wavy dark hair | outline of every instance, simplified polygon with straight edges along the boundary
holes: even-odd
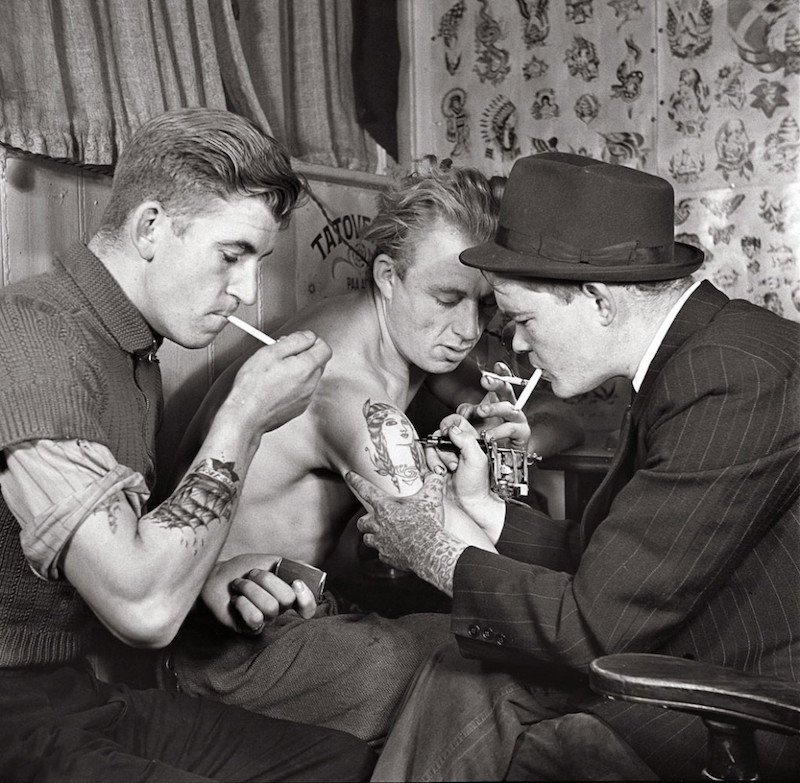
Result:
[[[125,146],[116,165],[110,199],[99,232],[101,236],[112,238],[123,225],[131,211],[144,201],[156,199],[176,222],[176,231],[184,231],[191,218],[204,213],[213,199],[240,196],[261,198],[270,208],[277,222],[284,228],[307,187],[305,179],[291,168],[289,155],[282,145],[246,118],[221,109],[185,108],[161,114],[144,123]]]

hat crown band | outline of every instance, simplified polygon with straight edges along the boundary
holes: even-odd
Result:
[[[648,265],[668,263],[673,260],[673,244],[650,247],[639,247],[639,242],[635,240],[593,249],[582,248],[551,236],[526,233],[501,225],[496,231],[495,242],[502,247],[515,252],[524,253],[547,258],[553,261],[571,264],[587,264],[601,266],[611,266],[627,263],[635,263]]]

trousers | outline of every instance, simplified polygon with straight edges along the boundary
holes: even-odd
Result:
[[[239,635],[215,623],[186,624],[172,649],[172,665],[182,692],[205,696],[261,714],[346,731],[378,747],[383,743],[392,719],[414,674],[434,649],[453,637],[449,629],[449,614],[421,613],[389,618],[373,613],[339,612],[337,601],[328,595],[313,618],[305,621],[293,611],[283,613],[258,636]]]
[[[479,661],[462,658],[454,641],[439,648],[421,669],[409,689],[373,773],[372,781],[421,781],[658,780],[656,775],[613,730],[598,718],[580,709],[587,698],[593,698],[581,686],[573,684],[530,684],[504,672],[487,668]]]
[[[0,779],[6,783],[102,783],[113,780],[122,783],[176,783],[208,781],[354,781],[367,780],[374,764],[374,753],[367,744],[346,733],[253,715],[242,709],[159,689],[138,690],[97,680],[87,664],[40,670],[0,669]]]

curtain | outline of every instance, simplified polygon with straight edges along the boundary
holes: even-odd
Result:
[[[238,30],[257,94],[278,138],[284,140],[293,156],[310,163],[362,170],[370,168],[374,146],[368,141],[356,118],[353,80],[351,68],[353,24],[350,0],[235,0]]]
[[[350,0],[123,0],[17,0],[4,4],[0,21],[0,143],[29,152],[92,165],[112,165],[128,137],[147,119],[166,110],[187,106],[226,107],[248,117],[284,143],[295,157],[310,162],[363,170],[370,168],[375,157],[355,117],[350,57],[352,43]]]

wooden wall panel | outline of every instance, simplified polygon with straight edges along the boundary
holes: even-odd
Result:
[[[3,185],[7,188],[6,204],[8,227],[7,248],[10,283],[47,270],[51,267],[53,254],[58,252],[80,237],[80,210],[79,175],[74,171],[60,164],[8,156]]]
[[[7,153],[4,147],[0,146],[0,286],[7,285],[10,281],[10,262],[8,256],[8,219],[7,196],[7,166],[8,158]]]
[[[102,215],[110,197],[111,189],[111,176],[94,174],[87,171],[78,171],[79,185],[79,204],[80,208],[79,221],[79,236],[81,241],[88,242],[91,237],[101,225]]]

